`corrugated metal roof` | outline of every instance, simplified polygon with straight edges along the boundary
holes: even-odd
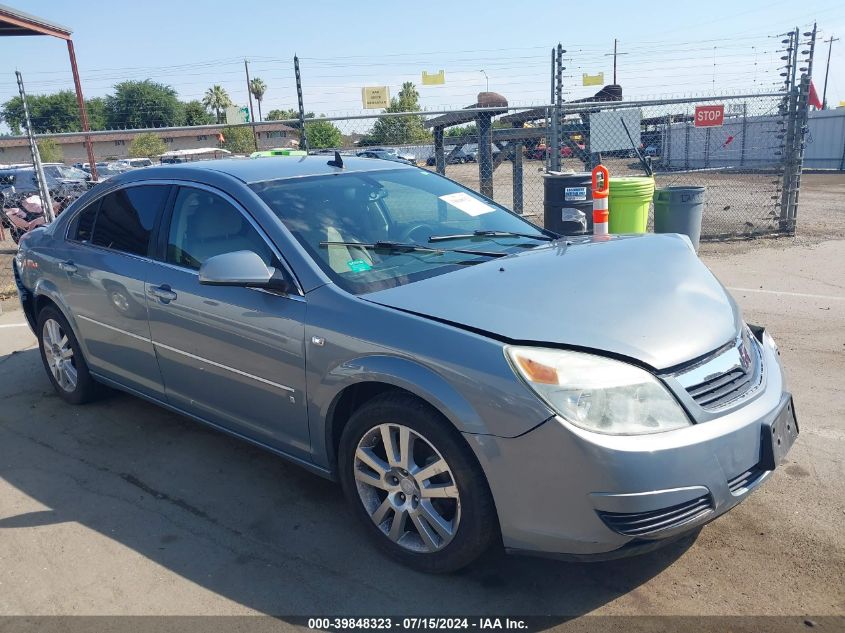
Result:
[[[32,15],[5,5],[0,4],[0,36],[50,35],[68,39],[73,31],[69,28],[37,16]]]

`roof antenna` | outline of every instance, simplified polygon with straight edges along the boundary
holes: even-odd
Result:
[[[327,165],[340,168],[344,167],[343,161],[341,155],[339,151],[335,151],[334,159],[327,162]]]

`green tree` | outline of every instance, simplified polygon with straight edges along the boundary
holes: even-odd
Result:
[[[150,132],[140,134],[134,138],[129,147],[128,152],[130,157],[145,158],[152,158],[160,155],[166,152],[166,146],[163,140],[155,134]]]
[[[411,143],[429,140],[431,136],[424,126],[422,116],[413,114],[408,116],[396,117],[384,117],[377,120],[373,127],[368,140],[380,144],[398,144]],[[419,95],[413,82],[405,82],[398,95],[392,98],[390,106],[384,111],[388,113],[420,112]]]
[[[105,105],[107,125],[110,129],[160,127],[182,125],[184,118],[183,104],[178,100],[176,91],[172,87],[154,82],[148,79],[143,81],[125,81],[115,85],[113,94],[106,97]]]
[[[298,121],[299,115],[298,110],[292,108],[290,109],[274,109],[269,112],[266,120],[271,121],[289,121],[288,125],[296,129],[299,129],[299,125]],[[315,112],[305,112],[305,119],[315,118]]]
[[[45,138],[37,141],[37,145],[41,161],[45,163],[56,162],[63,162],[63,151],[61,146],[53,139],[49,138]]]
[[[262,115],[261,108],[264,95],[267,89],[266,85],[262,79],[255,77],[250,80],[249,89],[256,100],[258,105],[259,115],[258,120],[262,121]]]
[[[342,136],[341,132],[332,122],[323,120],[317,120],[313,122],[306,123],[305,129],[309,148],[336,148],[341,146],[342,142]]]
[[[183,104],[184,112],[184,125],[190,126],[203,125],[209,125],[215,122],[214,116],[208,112],[205,106],[198,100],[193,100]]]
[[[28,95],[28,103],[33,131],[38,134],[48,133],[71,132],[81,130],[79,110],[74,91],[67,90],[48,95]],[[20,97],[13,97],[4,104],[0,112],[0,116],[15,134],[21,134],[25,119],[23,103]]]
[[[255,139],[252,130],[249,126],[228,126],[222,129],[222,133],[224,138],[223,147],[233,153],[238,154],[247,154],[255,151]]]
[[[206,108],[215,112],[216,116],[216,122],[219,124],[224,122],[224,113],[227,108],[234,105],[225,89],[221,86],[216,84],[207,90],[203,98],[202,103]]]
[[[102,97],[95,97],[86,101],[86,107],[88,115],[90,129],[95,130],[103,130],[107,129],[106,105],[106,99]]]

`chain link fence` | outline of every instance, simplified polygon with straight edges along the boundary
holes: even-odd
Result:
[[[544,176],[552,166],[560,171],[585,172],[600,162],[608,168],[612,177],[643,176],[652,171],[657,187],[684,185],[707,187],[702,237],[708,239],[781,233],[781,204],[784,170],[784,136],[788,114],[782,109],[783,93],[655,101],[564,104],[560,110],[559,139],[559,160],[552,164],[553,105],[530,108],[475,108],[436,113],[384,115],[370,118],[355,117],[330,119],[346,141],[332,150],[417,164],[440,173],[520,213],[539,225],[544,221]],[[724,106],[724,123],[717,127],[697,127],[694,120],[697,106]],[[415,133],[426,140],[411,144],[402,141]]]

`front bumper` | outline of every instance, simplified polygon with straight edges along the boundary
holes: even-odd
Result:
[[[678,538],[730,510],[772,474],[761,467],[762,431],[771,426],[783,408],[791,404],[774,342],[766,335],[761,346],[766,377],[762,390],[753,400],[718,417],[678,430],[642,436],[611,436],[587,432],[555,416],[519,438],[505,438],[469,434],[465,435],[486,474],[496,505],[506,549],[556,556],[564,554],[576,558],[610,558],[635,553]]]

